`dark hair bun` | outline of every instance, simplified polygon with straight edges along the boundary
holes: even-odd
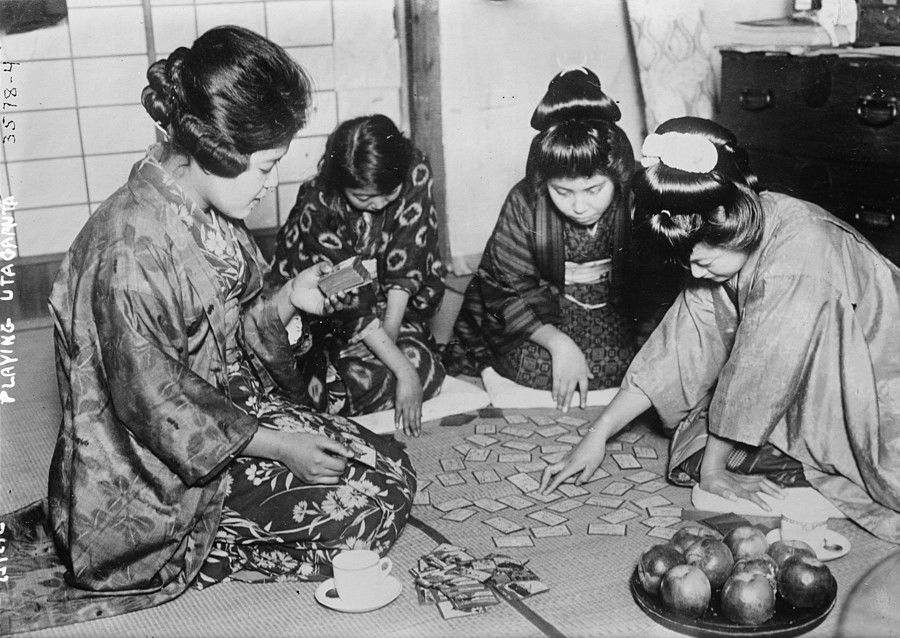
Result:
[[[185,55],[189,54],[189,49],[181,46],[167,58],[153,63],[148,69],[147,73],[148,85],[143,90],[141,97],[141,102],[148,113],[162,128],[167,129],[176,117],[176,111],[181,80],[181,71]]]
[[[554,124],[568,120],[578,120],[585,121],[598,120],[616,123],[621,117],[621,113],[617,105],[603,91],[598,77],[587,68],[581,67],[560,72],[551,81],[545,94],[533,113],[530,123],[531,127],[539,131],[545,130]]]

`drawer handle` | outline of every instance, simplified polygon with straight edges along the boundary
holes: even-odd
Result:
[[[854,214],[854,219],[862,226],[875,230],[884,230],[889,228],[896,222],[896,215],[893,213],[862,208]]]
[[[771,90],[747,89],[743,89],[739,98],[742,109],[750,111],[760,111],[765,109],[772,105],[773,97]]]
[[[868,126],[877,127],[887,126],[893,123],[897,116],[898,110],[897,98],[891,97],[884,97],[872,95],[858,97],[856,112],[858,119]]]

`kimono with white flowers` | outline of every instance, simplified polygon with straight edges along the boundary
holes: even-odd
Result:
[[[200,587],[231,578],[254,580],[323,578],[329,576],[331,555],[350,546],[387,552],[403,528],[415,488],[415,477],[407,456],[393,441],[383,440],[341,418],[318,414],[294,401],[299,380],[293,352],[274,304],[263,290],[264,261],[244,224],[194,206],[160,164],[158,147],[135,165],[127,184],[102,205],[79,234],[62,265],[51,296],[63,421],[51,466],[49,498],[4,518],[12,585],[0,597],[0,634],[112,615],[159,604],[182,594],[192,583]],[[307,485],[278,462],[240,455],[259,427],[306,432],[341,440],[360,439],[376,449],[376,468],[350,462],[338,485]]]

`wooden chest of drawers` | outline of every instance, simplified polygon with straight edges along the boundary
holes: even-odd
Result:
[[[800,56],[771,52],[741,52],[726,50],[722,52],[722,85],[720,122],[732,130],[751,155],[752,164],[765,187],[816,202],[861,230],[888,257],[900,265],[900,112],[900,57],[825,54],[812,56]]]

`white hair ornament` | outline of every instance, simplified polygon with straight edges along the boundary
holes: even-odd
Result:
[[[645,168],[660,162],[669,167],[692,173],[707,173],[713,170],[718,160],[718,153],[715,145],[709,140],[703,136],[676,132],[669,132],[661,134],[652,133],[645,139],[641,149],[642,154],[641,163]]]

